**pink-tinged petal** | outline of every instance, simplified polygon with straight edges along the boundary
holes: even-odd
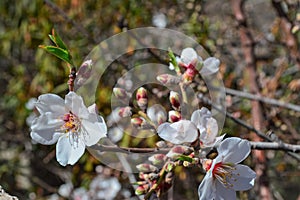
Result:
[[[219,59],[212,57],[207,58],[205,61],[204,61],[202,69],[201,68],[200,73],[202,76],[206,76],[211,75],[217,72],[218,72],[220,63]]]
[[[82,140],[78,139],[77,141],[73,140],[69,132],[68,136],[67,134],[60,137],[57,143],[56,148],[56,156],[57,160],[62,166],[66,166],[67,164],[74,165],[80,158],[83,154],[85,150],[85,145]]]
[[[235,166],[236,168],[237,169],[232,172],[232,177],[227,181],[234,186],[231,188],[236,191],[242,191],[251,189],[254,185],[254,181],[256,177],[256,173],[250,168],[247,166],[238,164],[238,165]]]
[[[223,160],[222,162],[227,163],[239,163],[245,159],[249,154],[251,150],[251,147],[249,141],[235,137],[230,137],[232,138],[228,138],[222,141],[220,145],[217,149],[218,153],[219,151],[219,155],[218,157],[222,156]]]
[[[82,97],[73,92],[69,92],[66,96],[65,98],[65,102],[66,106],[69,110],[70,111],[74,114],[80,118],[85,119],[87,119],[89,115],[89,112],[87,108],[84,104]]]
[[[198,190],[199,200],[211,200],[215,199],[215,196],[217,192],[216,190],[215,183],[216,182],[212,177],[207,174],[206,175],[203,179],[200,185],[199,186]]]
[[[107,132],[107,128],[105,123],[95,122],[93,123],[87,120],[83,120],[82,123],[82,135],[84,139],[83,139],[86,145],[89,146],[96,144],[101,138],[106,137]]]
[[[55,143],[60,135],[60,132],[58,131],[63,124],[64,123],[61,119],[57,118],[54,117],[52,113],[46,113],[34,119],[31,125],[31,130],[32,128],[31,135],[32,139],[39,143],[47,145],[50,145]]]
[[[35,106],[41,115],[45,113],[48,112],[56,113],[61,115],[65,113],[65,103],[63,99],[57,95],[53,94],[44,94],[39,96],[37,102],[36,101]]]
[[[193,48],[187,48],[183,49],[183,50],[181,54],[181,59],[183,63],[188,64],[196,60],[197,60],[198,56],[196,52]]]
[[[236,192],[234,190],[227,188],[224,187],[223,184],[218,181],[214,181],[216,182],[215,186],[216,192],[214,200],[236,200]]]

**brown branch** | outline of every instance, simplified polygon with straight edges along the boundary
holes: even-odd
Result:
[[[161,153],[165,154],[169,152],[172,148],[160,148],[162,149],[154,148],[138,148],[124,147],[114,146],[102,145],[98,144],[91,147],[95,150],[98,150],[102,152],[112,152],[129,154],[134,153],[154,153],[156,154]],[[280,150],[289,152],[298,153],[300,152],[300,145],[296,145],[280,142],[275,141],[273,142],[250,142],[251,146],[252,149],[265,150]]]
[[[299,112],[300,112],[300,106],[298,105],[293,104],[285,102],[278,100],[272,98],[264,97],[258,94],[253,94],[246,92],[235,90],[228,88],[226,88],[226,93],[232,95],[241,97],[246,98],[253,100],[259,101],[264,103],[276,106],[285,108]]]

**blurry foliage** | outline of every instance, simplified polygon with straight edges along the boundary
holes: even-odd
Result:
[[[124,30],[139,27],[152,26],[152,16],[157,13],[163,13],[167,18],[167,28],[181,31],[197,40],[209,53],[222,61],[221,72],[226,87],[243,90],[248,88],[244,83],[245,74],[243,74],[244,63],[235,21],[232,16],[229,2],[214,1],[195,1],[191,0],[181,1],[141,1],[91,0],[87,1],[69,0],[35,0],[20,0],[14,1],[0,0],[0,39],[1,43],[0,54],[0,92],[1,96],[0,103],[0,169],[1,185],[10,193],[17,196],[21,199],[42,199],[51,194],[56,193],[59,186],[71,179],[75,186],[81,186],[88,187],[91,178],[94,174],[94,167],[100,163],[87,153],[74,167],[61,168],[55,160],[55,147],[32,144],[26,123],[26,119],[32,111],[25,107],[26,101],[41,94],[51,92],[64,96],[67,91],[67,79],[69,71],[66,64],[37,47],[42,44],[47,45],[51,44],[48,38],[52,28],[56,29],[71,52],[75,65],[79,66],[86,56],[98,42]],[[299,70],[289,58],[289,52],[282,42],[284,38],[277,16],[269,1],[256,1],[246,1],[246,10],[250,26],[257,42],[255,51],[257,59],[258,75],[263,95],[293,103],[299,104],[300,100],[299,94],[300,86],[292,90],[287,86],[291,81],[300,79]],[[272,190],[275,190],[286,199],[295,199],[299,194],[299,165],[294,161],[281,152],[269,152],[269,173]],[[299,113],[265,105],[266,130],[271,129],[286,142],[294,143],[300,140],[300,130]],[[178,169],[174,192],[179,198],[197,199],[197,187],[201,179],[201,174],[197,168],[191,171]],[[249,100],[232,97],[228,104],[228,111],[251,124]],[[110,99],[111,89],[103,85],[99,91],[98,105],[100,105],[100,112],[106,116],[111,112],[109,103]],[[283,1],[283,5],[288,16],[295,25],[299,22],[299,3],[295,1]],[[227,119],[224,131],[229,135],[247,138],[249,131]],[[138,145],[152,146],[157,138],[141,143],[140,139],[133,139],[125,137],[120,144],[124,146]],[[287,65],[276,80],[274,76],[282,64]],[[127,188],[129,183],[126,176],[117,175]],[[115,70],[112,78],[116,79],[123,74],[123,70]],[[295,31],[295,37],[300,41],[300,31]],[[113,73],[105,72],[112,77]],[[275,80],[276,88],[272,87]]]

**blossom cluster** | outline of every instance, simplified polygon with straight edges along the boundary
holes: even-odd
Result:
[[[206,173],[198,188],[199,200],[236,199],[236,191],[249,189],[253,187],[256,173],[247,166],[240,164],[250,153],[251,149],[249,141],[234,137],[224,139],[226,134],[220,135],[218,123],[209,109],[205,107],[194,110],[190,117],[186,118],[182,113],[182,108],[186,105],[185,88],[191,84],[197,75],[210,75],[218,72],[220,62],[217,58],[211,57],[203,60],[193,48],[185,48],[179,58],[171,54],[170,69],[174,69],[178,75],[162,74],[156,79],[165,85],[180,85],[181,91],[170,91],[169,100],[172,109],[167,113],[161,105],[148,106],[148,91],[143,87],[138,88],[135,95],[135,108],[128,106],[120,108],[118,112],[119,117],[131,117],[131,122],[134,127],[154,131],[161,140],[157,143],[157,147],[167,147],[171,149],[165,154],[153,154],[149,159],[149,163],[142,163],[135,167],[140,171],[138,185],[135,191],[137,195],[144,195],[145,200],[153,194],[159,195],[166,191],[172,186],[174,178],[174,169],[178,166],[189,167],[193,166],[201,168]],[[31,121],[31,137],[35,142],[47,145],[56,144],[56,159],[63,166],[75,164],[84,153],[86,147],[90,147],[97,144],[101,138],[106,138],[108,132],[106,123],[103,117],[99,115],[95,104],[86,107],[82,97],[71,90],[64,99],[54,94],[44,94],[38,97],[35,105],[38,115]],[[128,98],[128,92],[121,88],[114,88],[113,92],[118,99]],[[217,156],[207,157],[212,149],[216,149]],[[93,66],[91,61],[88,66]]]

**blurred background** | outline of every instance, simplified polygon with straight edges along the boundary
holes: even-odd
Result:
[[[236,90],[236,95],[229,91],[226,98],[227,112],[249,124],[254,124],[256,119],[253,102],[248,98],[241,97],[241,91],[248,93],[260,93],[262,96],[300,105],[300,49],[300,4],[298,0],[245,0],[239,13],[239,1],[198,0],[146,1],[89,0],[85,1],[75,0],[18,0],[14,1],[0,0],[0,95],[0,185],[9,193],[21,199],[138,199],[135,195],[127,174],[106,167],[87,152],[75,166],[60,167],[55,158],[55,145],[47,146],[36,144],[31,141],[29,125],[34,116],[33,111],[33,103],[40,94],[52,92],[64,96],[67,91],[68,69],[66,64],[38,47],[42,44],[50,44],[48,36],[54,27],[69,48],[75,63],[79,66],[95,45],[113,35],[132,28],[153,26],[177,30],[193,38],[205,48],[209,54],[221,60],[220,73],[226,87]],[[300,177],[299,162],[282,151],[261,151],[252,155],[246,162],[257,171],[259,166],[262,174],[254,189],[250,192],[239,193],[239,199],[259,199],[260,188],[266,188],[273,199],[300,199],[299,193]],[[276,106],[266,102],[259,104],[260,126],[256,128],[264,132],[272,130],[282,141],[293,144],[300,144],[300,111]],[[170,192],[162,197],[165,199],[198,199],[197,189],[202,177],[199,169],[189,169],[177,168],[174,186]],[[232,136],[238,136],[252,140],[257,140],[250,131],[227,118],[223,131]],[[102,85],[98,100],[100,112],[103,116],[109,117],[111,88]],[[119,140],[124,146],[133,146],[137,143],[127,138],[126,142]],[[112,71],[107,73],[111,77],[120,75]],[[161,99],[167,102],[167,95]]]

